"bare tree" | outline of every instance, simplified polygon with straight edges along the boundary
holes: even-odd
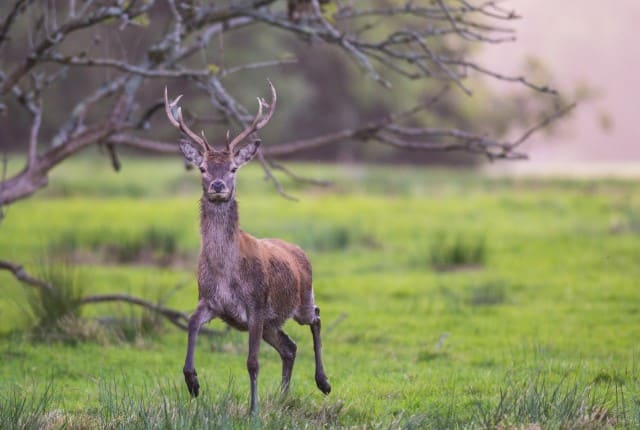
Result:
[[[290,63],[291,59],[275,59],[224,67],[207,62],[203,51],[219,49],[222,35],[252,26],[260,28],[260,32],[281,32],[288,37],[308,41],[312,48],[320,44],[332,46],[358,65],[367,76],[387,88],[393,75],[411,79],[437,80],[471,94],[466,78],[473,73],[522,84],[533,91],[553,94],[555,90],[530,82],[521,76],[507,76],[485,68],[468,57],[469,46],[476,44],[496,44],[513,40],[513,32],[503,24],[519,17],[512,11],[503,9],[496,1],[478,2],[443,0],[431,2],[367,2],[370,6],[357,6],[357,2],[304,0],[242,0],[212,4],[183,0],[94,0],[58,2],[38,2],[31,0],[15,0],[4,3],[0,21],[0,109],[11,118],[16,116],[15,110],[23,110],[31,116],[30,132],[22,147],[27,158],[24,169],[0,181],[0,206],[29,196],[47,184],[49,172],[64,160],[90,145],[104,145],[117,170],[120,164],[117,155],[118,146],[129,146],[162,152],[178,152],[177,144],[161,140],[161,134],[147,128],[163,102],[144,89],[176,79],[186,79],[204,92],[223,123],[245,128],[252,116],[225,85],[226,76],[248,70]],[[270,171],[269,157],[276,157],[348,140],[372,141],[404,149],[428,151],[463,151],[483,154],[492,159],[524,157],[517,148],[530,133],[510,142],[464,130],[405,126],[406,119],[432,107],[439,98],[437,93],[432,100],[398,113],[304,139],[263,146],[259,159],[268,176],[278,183]],[[47,105],[50,95],[89,71],[102,70],[102,78],[75,84],[81,87],[81,94],[64,116],[53,106]],[[98,46],[103,33],[110,34],[122,32],[117,47]],[[374,28],[383,25],[386,30],[382,37],[369,36]],[[46,132],[42,131],[43,117],[55,115]],[[565,112],[559,110],[534,130]]]

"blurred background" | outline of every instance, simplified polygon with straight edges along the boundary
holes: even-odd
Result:
[[[525,18],[513,23],[518,35],[517,43],[505,45],[498,49],[486,48],[479,55],[490,66],[514,74],[531,62],[544,64],[551,73],[554,84],[578,98],[585,98],[558,134],[533,136],[525,145],[530,158],[529,162],[498,166],[503,170],[523,172],[548,172],[572,174],[586,174],[637,175],[640,165],[640,147],[638,143],[637,102],[634,95],[640,93],[640,77],[637,71],[640,66],[640,46],[634,43],[635,23],[640,14],[640,4],[632,0],[620,0],[603,10],[601,2],[589,0],[568,0],[544,6],[534,0],[515,0],[512,4]],[[492,88],[508,94],[510,87],[491,82]]]
[[[509,19],[508,28],[514,30],[515,41],[506,43],[458,43],[444,37],[435,40],[441,50],[461,52],[492,71],[511,76],[525,75],[530,81],[558,88],[561,97],[548,97],[513,83],[477,74],[469,74],[471,97],[456,88],[414,121],[431,126],[460,128],[498,137],[515,136],[560,105],[578,101],[578,108],[549,131],[536,134],[522,146],[531,159],[524,163],[498,163],[491,171],[504,172],[635,174],[640,148],[636,143],[635,102],[631,95],[638,92],[640,84],[636,71],[640,56],[640,48],[632,43],[634,20],[640,13],[640,5],[630,0],[620,0],[603,15],[600,2],[571,0],[546,8],[532,0],[515,0],[506,7],[524,19]],[[265,31],[265,24],[236,29],[227,35],[216,37],[192,64],[207,62],[214,72],[257,61],[281,59],[284,65],[243,71],[226,77],[224,83],[232,95],[252,110],[252,99],[264,89],[263,81],[268,77],[274,81],[280,95],[277,119],[264,133],[267,145],[298,138],[306,138],[346,127],[412,106],[433,96],[442,83],[432,79],[413,80],[393,75],[389,77],[393,89],[385,89],[336,47],[318,40],[305,41],[280,31]],[[134,63],[148,55],[148,45],[168,26],[170,11],[168,7],[157,7],[137,17],[134,25],[116,26],[109,22],[78,31],[61,45],[66,55],[101,55],[113,59],[124,58]],[[464,153],[408,152],[366,142],[351,143],[347,140],[284,156],[297,159],[338,161],[478,164],[487,159]],[[66,116],[91,89],[119,75],[117,69],[105,67],[73,67],[45,93],[46,114],[42,116],[42,140],[51,139]],[[23,151],[32,119],[16,100],[8,99],[0,121],[0,144],[3,149]],[[5,76],[20,61],[31,39],[43,31],[36,13],[27,11],[26,18],[16,23],[3,47],[2,64]],[[178,79],[170,88],[176,93],[185,93],[191,109],[196,110],[212,139],[221,139],[229,125],[205,124],[217,114],[195,90],[192,82]],[[156,98],[166,80],[147,80],[140,92],[143,101]],[[151,135],[165,137],[169,132],[164,120],[151,118]],[[393,26],[376,23],[372,39],[383,37]],[[11,13],[12,3],[7,1],[0,9],[0,16]],[[60,3],[57,13],[62,14],[66,5]],[[45,66],[50,72],[56,63]]]

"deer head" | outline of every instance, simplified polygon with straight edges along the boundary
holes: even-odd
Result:
[[[229,132],[227,132],[227,140],[223,149],[217,149],[210,146],[203,132],[199,135],[188,128],[184,121],[181,108],[178,103],[182,96],[179,96],[170,104],[166,86],[164,91],[165,109],[168,118],[172,125],[181,131],[187,138],[180,141],[179,146],[187,162],[199,169],[201,173],[203,193],[210,202],[227,202],[233,198],[235,189],[235,174],[237,169],[249,162],[256,154],[261,142],[254,134],[252,142],[242,146],[238,146],[242,141],[262,128],[267,124],[274,112],[277,98],[276,91],[271,82],[268,81],[272,96],[271,103],[266,103],[264,99],[258,98],[258,112],[251,124],[233,139],[229,142]],[[263,112],[263,107],[267,109],[266,113]]]

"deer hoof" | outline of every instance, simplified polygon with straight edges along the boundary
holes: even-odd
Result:
[[[325,395],[330,393],[331,391],[331,387],[326,377],[327,376],[321,375],[323,376],[317,376],[316,379],[316,384],[320,391],[324,393]]]
[[[199,390],[200,386],[197,378],[197,374],[195,370],[193,371],[184,371],[184,375],[188,390],[192,397],[197,397],[199,394]]]

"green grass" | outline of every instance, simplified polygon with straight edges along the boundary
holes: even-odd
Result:
[[[493,179],[475,173],[432,170],[305,165],[296,167],[310,176],[334,180],[332,188],[303,188],[284,179],[284,186],[301,200],[295,203],[279,197],[254,165],[240,172],[238,194],[242,229],[260,237],[279,237],[301,244],[312,257],[317,302],[322,309],[325,365],[334,390],[326,398],[314,387],[312,341],[308,328],[289,322],[284,328],[299,345],[290,396],[279,398],[280,357],[263,343],[259,384],[262,408],[256,421],[247,417],[246,334],[233,331],[219,337],[199,339],[195,362],[202,382],[202,397],[190,401],[181,374],[186,335],[168,324],[156,325],[147,314],[123,304],[84,305],[78,318],[61,326],[79,342],[39,341],[32,336],[35,323],[28,305],[29,292],[6,273],[0,273],[3,294],[0,298],[0,428],[111,428],[527,428],[638,428],[640,424],[640,372],[638,368],[640,329],[640,235],[635,214],[640,213],[640,183],[632,181],[596,181]],[[48,252],[72,259],[83,294],[115,292],[129,293],[191,312],[197,299],[194,273],[198,248],[198,181],[194,172],[184,172],[180,162],[163,159],[124,159],[122,173],[112,173],[104,160],[90,157],[70,162],[52,176],[49,187],[33,198],[10,206],[0,227],[0,258],[21,262],[32,274],[40,274],[39,257]],[[98,321],[114,321],[122,334],[105,340]],[[220,321],[210,326],[222,330]]]

